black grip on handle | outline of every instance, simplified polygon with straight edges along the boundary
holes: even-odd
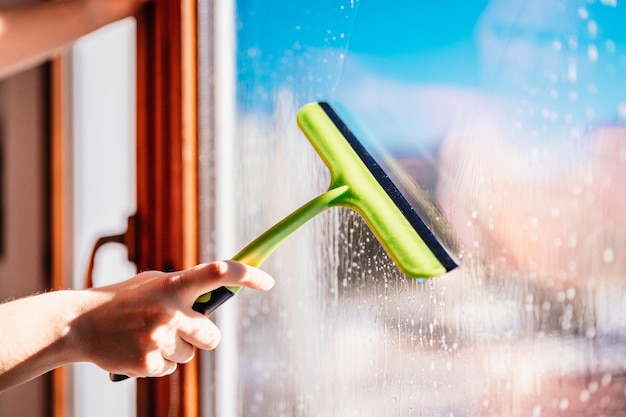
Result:
[[[195,302],[192,307],[192,309],[208,317],[212,313],[226,301],[236,294],[224,286],[219,288],[212,291],[210,299],[205,302]],[[124,375],[109,373],[109,379],[114,382],[124,381],[130,377]]]
[[[224,286],[219,288],[211,292],[211,296],[209,300],[205,302],[195,302],[192,307],[192,309],[208,317],[212,313],[220,306],[226,301],[236,294]]]

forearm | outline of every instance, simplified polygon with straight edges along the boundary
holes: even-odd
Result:
[[[44,61],[52,57],[80,37],[118,19],[124,18],[132,13],[134,9],[130,7],[104,7],[100,3],[87,0],[63,0],[59,1],[42,2],[29,5],[0,10],[0,78]]]
[[[82,359],[76,344],[72,339],[74,335],[71,331],[72,321],[78,316],[87,295],[76,291],[57,291],[8,302],[0,305],[0,378],[0,390],[22,383],[64,364]]]
[[[193,310],[192,306],[197,297],[223,286],[244,286],[267,291],[273,284],[273,279],[262,271],[234,261],[223,261],[199,265],[188,270],[169,273],[147,271],[123,282],[95,289],[51,292],[0,304],[0,391],[33,378],[64,364],[88,361],[110,372],[132,376],[160,376],[169,374],[175,370],[178,363],[185,363],[193,358],[195,347],[212,350],[219,342],[219,329],[203,315]]]

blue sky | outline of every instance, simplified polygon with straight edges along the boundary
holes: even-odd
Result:
[[[339,52],[345,60],[357,58],[368,65],[372,71],[402,80],[426,82],[439,81],[475,84],[479,59],[475,30],[487,6],[491,4],[489,16],[499,24],[493,26],[503,40],[503,45],[520,35],[534,42],[541,38],[548,43],[560,36],[564,36],[566,29],[582,38],[586,30],[585,25],[594,20],[599,23],[599,37],[622,42],[626,40],[625,7],[619,0],[487,0],[440,1],[408,0],[326,0],[312,1],[276,0],[269,4],[263,0],[239,0],[237,4],[238,22],[238,62],[242,84],[274,84],[296,82],[295,88],[303,87],[299,75],[324,74],[337,69],[333,65],[339,62]],[[505,51],[493,51],[496,55]]]
[[[450,100],[449,88],[470,89],[485,94],[506,95],[520,101],[531,101],[537,112],[546,109],[562,121],[567,112],[580,118],[591,113],[599,121],[614,119],[619,112],[626,119],[626,15],[622,0],[466,0],[462,1],[384,0],[349,0],[289,1],[239,0],[237,4],[238,22],[238,96],[240,108],[271,111],[275,92],[282,89],[292,91],[298,104],[315,100],[338,100],[361,114],[375,115],[386,114],[397,120],[389,124],[389,116],[380,116],[378,123],[384,127],[389,143],[410,134],[413,142],[436,142],[449,123],[446,110]],[[443,95],[433,91],[443,86],[447,89]]]
[[[331,76],[328,85],[308,86],[320,89],[334,88],[339,74],[336,69],[340,62],[339,54],[344,53],[343,60],[371,58],[367,64],[373,70],[398,78],[430,80],[446,77],[462,82],[474,82],[475,68],[472,34],[476,20],[484,8],[485,0],[456,1],[453,8],[448,2],[432,2],[401,0],[391,2],[366,0],[354,1],[321,0],[313,2],[277,0],[270,6],[263,0],[241,0],[237,2],[238,14],[238,61],[241,85],[258,88],[294,83],[296,89],[301,89],[312,72]],[[458,60],[463,60],[467,66],[454,74]],[[243,95],[255,93],[242,91]]]

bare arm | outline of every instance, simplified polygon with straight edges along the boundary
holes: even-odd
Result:
[[[80,37],[114,21],[133,15],[146,0],[63,0],[38,3],[22,6],[0,9],[0,78],[42,62],[52,57]]]
[[[212,349],[219,343],[220,333],[216,326],[203,315],[192,310],[191,306],[197,297],[221,286],[245,286],[266,291],[273,286],[273,279],[262,271],[234,261],[225,261],[202,265],[185,271],[172,273],[146,272],[121,283],[89,290],[56,291],[0,304],[0,391],[31,379],[57,367],[74,362],[92,362],[110,372],[134,377],[167,375],[173,372],[179,363],[185,363],[193,359],[195,348]]]

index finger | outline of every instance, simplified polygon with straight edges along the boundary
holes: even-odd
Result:
[[[179,278],[184,297],[192,302],[201,295],[212,291],[222,286],[244,286],[258,290],[268,290],[272,288],[274,284],[273,278],[268,274],[257,268],[249,266],[243,263],[231,260],[217,261],[206,264],[202,264],[183,272]]]

